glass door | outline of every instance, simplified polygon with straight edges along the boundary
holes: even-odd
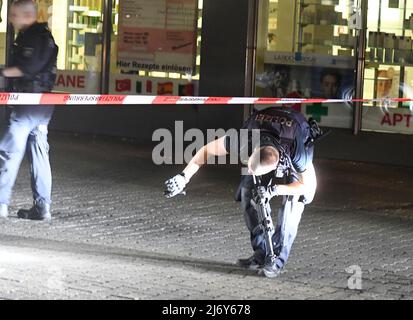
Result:
[[[38,3],[38,20],[41,22],[47,22],[51,30],[59,49],[57,65],[58,69],[58,74],[54,90],[58,92],[81,93],[96,93],[100,92],[100,79],[102,56],[102,44],[103,0],[39,0]]]

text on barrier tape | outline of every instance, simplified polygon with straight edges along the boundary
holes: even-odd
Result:
[[[360,102],[364,103],[371,102],[380,102],[384,104],[403,102],[412,102],[413,98],[389,98],[367,99],[335,99],[313,98],[276,98],[242,97],[206,97],[184,96],[156,96],[134,95],[105,95],[83,94],[65,94],[43,93],[0,93],[0,105],[170,105],[183,104],[228,105],[232,104],[239,105],[277,105],[300,104],[329,103],[327,104],[340,103],[349,103]]]

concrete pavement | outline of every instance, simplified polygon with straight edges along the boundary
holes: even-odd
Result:
[[[23,164],[15,187],[10,220],[0,222],[0,298],[11,299],[282,299],[413,299],[413,216],[412,183],[413,168],[317,159],[316,166],[319,176],[319,189],[315,201],[306,209],[290,259],[281,277],[271,280],[260,278],[235,266],[236,259],[250,255],[248,236],[238,204],[232,200],[239,178],[238,168],[219,166],[210,166],[203,169],[190,183],[187,195],[168,200],[162,197],[162,182],[182,169],[178,166],[155,166],[150,160],[151,149],[139,147],[131,143],[114,139],[52,134],[51,141],[51,155],[54,179],[53,196],[53,224],[17,220],[16,209],[32,205],[27,162]],[[349,289],[358,269],[361,273],[361,290]]]

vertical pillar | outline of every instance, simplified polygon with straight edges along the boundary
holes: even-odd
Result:
[[[247,49],[249,0],[204,0],[203,9],[200,78],[199,90],[201,96],[244,96],[246,92],[246,57]],[[201,128],[222,128],[239,127],[242,122],[243,116],[243,106],[200,106],[198,113],[198,123]]]
[[[367,20],[368,0],[361,0],[361,19],[362,27],[358,34],[357,57],[356,80],[356,94],[355,98],[360,100],[363,96],[364,86],[364,73],[365,69],[366,53],[367,25]],[[353,115],[353,134],[356,135],[359,133],[362,127],[362,102],[357,102],[354,104]]]
[[[248,0],[248,10],[247,33],[246,55],[245,74],[244,96],[248,97],[255,95],[255,81],[256,73],[257,51],[257,36],[258,28],[259,6],[259,0]],[[250,105],[246,105],[244,108],[244,120],[246,120],[251,114],[253,107]]]
[[[103,41],[102,45],[101,68],[100,83],[101,93],[106,94],[109,92],[110,63],[111,38],[112,30],[112,0],[104,0],[103,7],[103,30],[102,41]]]

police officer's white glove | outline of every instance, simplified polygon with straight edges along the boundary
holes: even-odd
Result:
[[[167,198],[171,198],[177,195],[181,194],[186,195],[185,191],[183,191],[187,183],[186,181],[185,174],[181,173],[166,181],[165,183],[166,189],[164,193],[165,197]]]
[[[262,199],[266,201],[267,201],[271,200],[274,196],[278,196],[277,187],[276,185],[268,187],[262,186],[257,187],[257,195]]]

